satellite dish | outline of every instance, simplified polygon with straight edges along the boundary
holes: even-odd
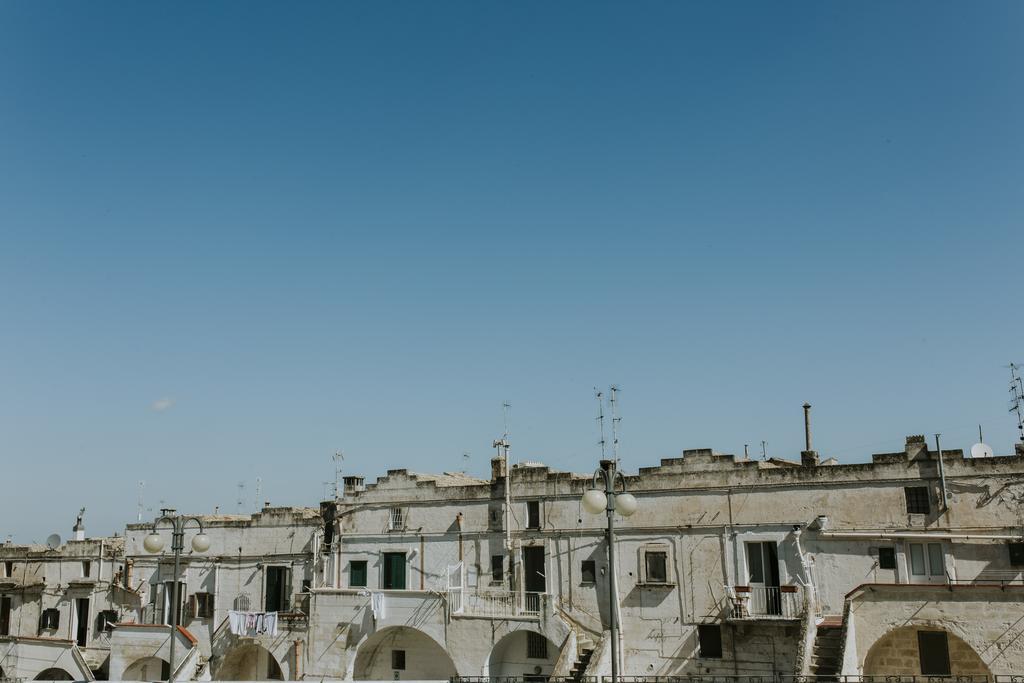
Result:
[[[971,456],[974,458],[982,458],[993,457],[993,451],[991,447],[983,443],[977,443],[971,447]]]
[[[61,537],[55,533],[48,536],[46,540],[46,544],[48,548],[53,549],[57,547],[61,544]]]

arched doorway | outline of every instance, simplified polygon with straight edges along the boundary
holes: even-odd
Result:
[[[940,628],[926,625],[900,627],[887,633],[873,644],[864,658],[863,675],[991,675],[987,666],[971,646],[955,634]]]
[[[352,676],[356,680],[391,680],[395,679],[426,680],[448,679],[457,674],[454,663],[444,648],[428,635],[416,629],[402,626],[384,628],[370,636],[358,648]]]
[[[559,656],[559,647],[540,633],[528,630],[517,630],[505,636],[494,645],[489,656],[487,675],[492,678],[501,677],[514,677],[545,676],[550,674]]]
[[[284,676],[280,665],[270,651],[256,643],[246,643],[231,648],[223,656],[213,673],[214,680],[229,681],[249,681],[284,680]]]
[[[158,680],[165,681],[169,676],[169,663],[165,660],[154,656],[138,659],[127,667],[122,675],[122,680],[141,681],[151,681]]]
[[[73,681],[74,677],[66,671],[60,668],[52,667],[40,672],[33,680]]]

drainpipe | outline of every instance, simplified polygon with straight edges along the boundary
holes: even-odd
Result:
[[[941,447],[940,444],[940,434],[936,432],[935,436],[938,459],[938,466],[940,478],[940,483],[941,503],[943,511],[948,511],[947,495],[946,490],[946,482],[944,472],[944,467]]]

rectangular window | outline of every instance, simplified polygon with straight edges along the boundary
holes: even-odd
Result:
[[[945,576],[943,551],[941,543],[929,543],[927,546],[929,562],[929,574],[932,576]]]
[[[548,640],[542,635],[532,631],[527,631],[527,658],[534,659],[548,659]]]
[[[14,563],[13,561],[5,561],[4,566],[5,576],[11,578],[14,576],[14,571],[13,567]]]
[[[363,560],[354,560],[350,562],[350,577],[349,581],[350,587],[367,587],[367,561]]]
[[[527,529],[541,529],[540,510],[540,501],[527,501]]]
[[[59,610],[55,608],[49,608],[43,610],[40,616],[40,629],[55,629],[59,628],[60,616]]]
[[[905,487],[905,493],[907,513],[914,514],[930,514],[930,509],[929,492],[928,487],[920,486],[918,487]]]
[[[87,579],[90,575],[91,571],[91,561],[86,560],[81,562],[82,568],[82,577]]]
[[[1024,542],[1012,542],[1008,544],[1009,560],[1010,565],[1016,567],[1024,566]]]
[[[895,569],[896,567],[895,547],[880,547],[878,550],[878,563],[880,569]]]
[[[922,544],[910,544],[909,546],[911,563],[911,574],[919,576],[924,576],[926,572],[925,567],[924,549]]]
[[[699,657],[707,659],[718,659],[722,658],[722,643],[721,626],[716,624],[700,624],[698,628]]]
[[[502,583],[504,576],[504,557],[501,555],[493,555],[491,558],[491,580],[495,583]]]
[[[764,584],[763,550],[760,543],[747,543],[748,571],[750,583]]]
[[[596,583],[596,565],[594,560],[584,560],[581,564],[581,581],[584,583]]]
[[[290,578],[291,574],[290,567],[276,566],[268,566],[266,570],[265,610],[269,612],[288,611],[291,588]]]
[[[195,594],[195,616],[198,618],[213,618],[214,614],[214,594],[202,592]]]
[[[397,670],[405,670],[406,666],[406,650],[391,650],[392,669]]]
[[[667,583],[667,553],[658,551],[650,551],[645,553],[646,573],[646,583]]]
[[[918,631],[919,654],[921,675],[928,675],[947,676],[951,674],[950,666],[947,637],[945,632],[938,632]]]
[[[98,632],[108,633],[112,631],[114,624],[117,623],[119,616],[117,610],[103,610],[98,613],[96,626]]]
[[[404,513],[404,508],[390,508],[389,525],[389,530],[394,531],[404,530],[406,527],[406,516]]]
[[[382,585],[383,589],[402,590],[406,589],[406,576],[405,553],[383,553],[383,578]]]
[[[6,636],[10,635],[10,620],[12,608],[12,601],[10,597],[3,596],[5,597],[0,598],[0,636]]]

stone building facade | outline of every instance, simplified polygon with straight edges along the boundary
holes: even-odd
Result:
[[[535,677],[607,675],[613,647],[619,647],[624,675],[927,674],[996,675],[1024,671],[1024,455],[974,459],[946,450],[941,458],[918,437],[910,437],[902,452],[875,455],[870,463],[839,465],[806,451],[800,461],[752,461],[695,449],[623,477],[639,504],[634,515],[616,520],[617,567],[608,567],[604,515],[589,515],[580,503],[593,478],[526,462],[506,470],[503,459],[494,459],[489,480],[456,473],[428,475],[393,469],[368,486],[360,476],[346,477],[343,495],[316,508],[267,508],[252,516],[200,516],[212,544],[205,553],[188,552],[175,578],[168,554],[152,555],[141,546],[150,525],[129,524],[123,538],[108,540],[107,582],[94,587],[116,605],[120,620],[101,642],[77,643],[71,631],[50,634],[23,628],[0,643],[26,650],[30,638],[62,637],[64,649],[87,661],[89,672],[113,678],[151,680],[165,674],[169,640],[176,638],[175,680],[355,679],[437,680],[452,676]],[[277,634],[235,635],[228,628],[228,610],[278,613]],[[169,587],[176,578],[181,586],[180,631],[169,631]],[[30,582],[55,599],[67,566]],[[608,627],[616,605],[623,632],[619,643],[610,642]],[[618,600],[609,600],[610,572],[617,572]],[[33,678],[31,667],[18,665],[17,676]],[[64,603],[74,599],[64,578]],[[0,667],[11,667],[0,648]]]

